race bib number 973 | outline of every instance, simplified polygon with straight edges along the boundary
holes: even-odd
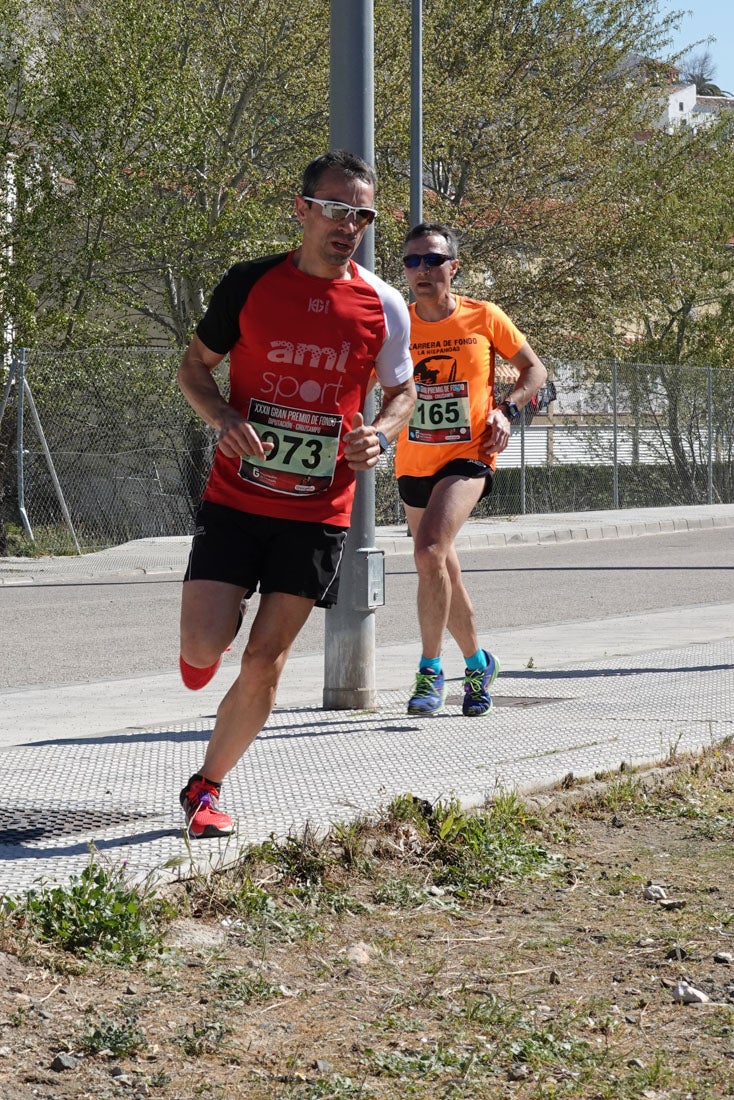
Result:
[[[246,419],[257,431],[263,443],[271,444],[264,460],[250,456],[242,457],[238,474],[245,480],[269,490],[296,496],[311,495],[325,490],[331,484],[335,472],[342,418],[338,416],[296,409],[252,399]]]

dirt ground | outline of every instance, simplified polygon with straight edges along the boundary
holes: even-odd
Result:
[[[437,885],[421,855],[421,837],[408,823],[352,842],[351,855],[319,890],[295,891],[266,867],[234,888],[221,883],[176,888],[170,895],[179,912],[166,931],[167,952],[130,970],[90,963],[29,941],[6,922],[0,938],[4,978],[0,1002],[0,1096],[9,1100],[144,1097],[181,1100],[202,1096],[256,1100],[319,1100],[350,1098],[464,1097],[479,1100],[577,1097],[622,1100],[718,1100],[734,1093],[734,752],[730,745],[696,762],[682,762],[638,776],[616,776],[588,787],[574,784],[526,802],[528,832],[544,844],[553,860],[530,877],[506,875],[494,888],[466,897]],[[680,1003],[690,986],[705,996],[700,1003]]]

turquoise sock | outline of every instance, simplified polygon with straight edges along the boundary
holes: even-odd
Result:
[[[432,659],[428,659],[422,656],[420,663],[420,671],[425,672],[429,672],[433,674],[439,674],[442,670],[440,657]]]
[[[466,660],[466,669],[473,671],[484,671],[488,666],[487,656],[484,650],[479,649],[476,653]]]

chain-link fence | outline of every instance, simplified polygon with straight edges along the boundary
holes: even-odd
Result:
[[[19,367],[14,382],[15,401],[9,400],[0,428],[0,490],[3,494],[1,517],[6,523],[24,520],[36,538],[57,546],[60,542],[50,534],[69,530],[64,514],[67,510],[76,539],[82,549],[100,548],[136,538],[187,533],[190,529],[192,513],[200,496],[213,454],[213,435],[186,404],[174,381],[181,354],[147,350],[121,350],[99,349],[63,353],[29,352],[15,356]],[[17,462],[18,415],[22,422],[22,462]]]
[[[14,356],[16,371],[10,387],[6,371],[0,408],[0,530],[22,521],[38,540],[52,531],[65,536],[71,550],[99,548],[135,538],[189,533],[213,454],[214,436],[191,410],[174,383],[180,354],[156,351],[99,349],[58,353],[28,351]],[[494,492],[478,506],[477,515],[500,515],[734,501],[734,370],[620,362],[547,361],[558,395],[547,411],[515,429],[508,449],[499,457]],[[379,525],[404,522],[396,489],[391,450],[377,469],[376,520]],[[22,449],[18,455],[19,416],[22,428]],[[226,380],[226,366],[220,368],[222,386]]]

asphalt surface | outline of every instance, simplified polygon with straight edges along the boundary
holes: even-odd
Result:
[[[463,560],[485,547],[535,547],[614,540],[624,552],[642,538],[710,529],[721,583],[720,599],[698,592],[690,562],[676,562],[677,542],[670,538],[666,571],[681,568],[689,585],[683,602],[660,595],[661,607],[639,606],[615,615],[607,604],[598,616],[589,590],[580,609],[569,591],[569,614],[560,622],[527,617],[525,624],[495,626],[478,616],[480,640],[498,654],[504,671],[494,686],[495,710],[481,720],[461,716],[461,656],[450,640],[444,661],[451,681],[446,713],[419,721],[405,714],[406,686],[412,684],[417,660],[414,615],[406,617],[404,635],[383,645],[381,630],[375,654],[377,696],[376,711],[335,711],[322,709],[324,654],[313,645],[291,657],[272,719],[226,782],[221,803],[237,820],[237,833],[228,841],[186,842],[177,798],[179,787],[200,764],[218,702],[236,673],[236,653],[201,693],[186,692],[167,661],[151,662],[139,674],[74,682],[63,676],[42,645],[30,643],[23,652],[24,674],[8,672],[8,651],[20,645],[21,620],[8,615],[18,587],[29,589],[29,600],[51,599],[63,586],[179,580],[186,562],[188,539],[146,539],[78,558],[0,559],[0,601],[5,674],[0,683],[0,751],[6,779],[0,801],[0,893],[20,894],[40,881],[67,882],[88,863],[90,842],[103,859],[135,879],[181,876],[233,860],[244,845],[311,826],[318,828],[376,810],[406,790],[429,799],[456,797],[466,806],[481,803],[499,786],[528,791],[552,785],[571,772],[581,778],[629,764],[651,763],[719,741],[734,733],[734,601],[730,576],[734,567],[734,504],[470,521],[458,538]],[[410,580],[412,544],[403,527],[378,530],[375,544],[385,551],[388,573]]]

